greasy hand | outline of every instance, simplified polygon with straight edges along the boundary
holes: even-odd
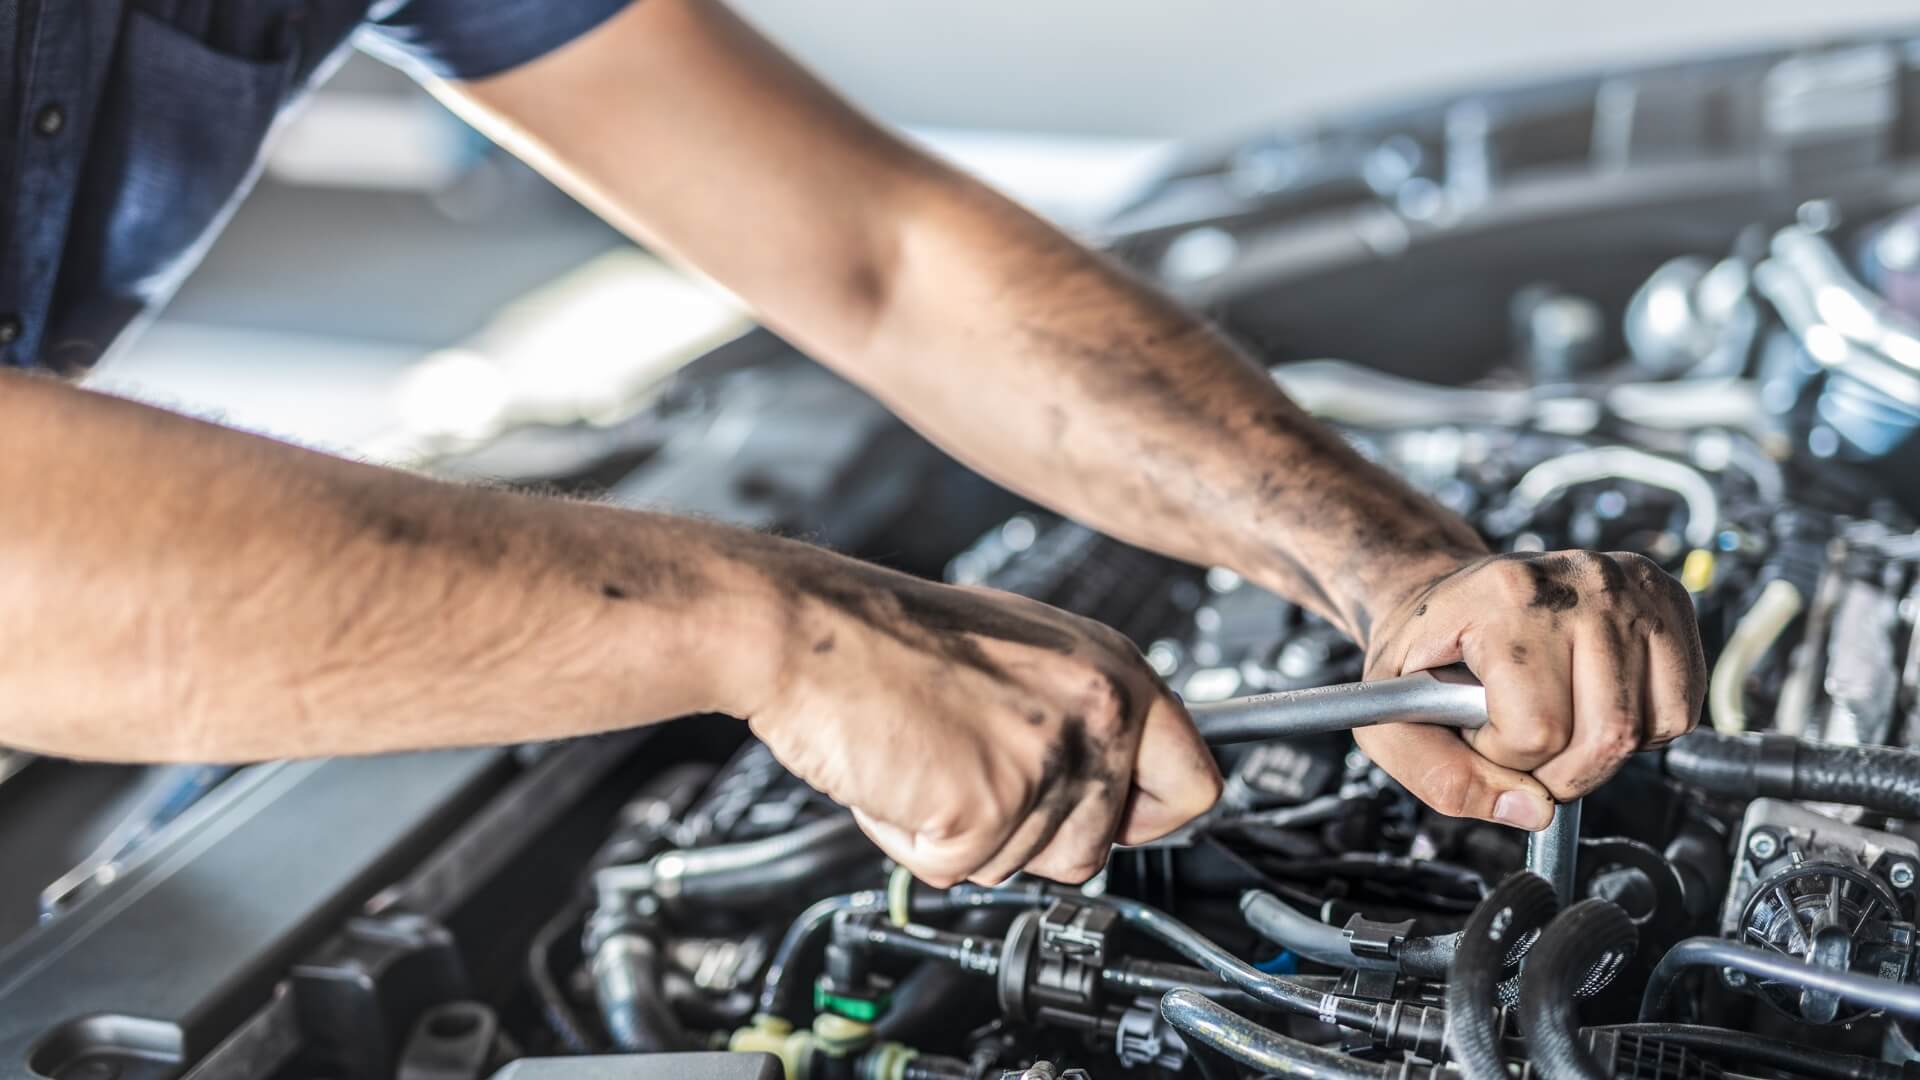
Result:
[[[1704,699],[1706,671],[1693,608],[1683,587],[1651,560],[1629,553],[1568,552],[1500,555],[1467,562],[1404,594],[1384,619],[1376,621],[1367,656],[1366,678],[1385,678],[1463,660],[1487,687],[1490,725],[1469,734],[1419,725],[1385,726],[1355,733],[1362,750],[1418,797],[1443,813],[1492,820],[1527,829],[1542,829],[1551,818],[1551,803],[1575,800],[1601,784],[1636,750],[1660,746],[1694,728]]]
[[[1021,870],[1065,882],[1081,883],[1103,868],[1113,843],[1142,843],[1166,835],[1213,805],[1221,778],[1182,705],[1171,695],[1128,640],[1109,628],[1010,594],[937,585],[829,556],[832,561],[785,579],[792,624],[802,629],[770,699],[749,714],[752,727],[789,769],[853,811],[863,829],[887,854],[929,884],[944,887],[965,879],[995,885]]]

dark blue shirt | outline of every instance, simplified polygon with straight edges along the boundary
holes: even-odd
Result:
[[[197,262],[258,173],[262,145],[278,117],[358,39],[358,43],[425,76],[476,79],[504,71],[564,44],[604,21],[629,0],[0,0],[0,119],[14,118],[0,133],[0,239],[0,364],[73,373],[89,368],[119,335],[163,304]]]

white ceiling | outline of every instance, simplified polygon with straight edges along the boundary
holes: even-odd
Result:
[[[734,5],[857,100],[896,122],[925,126],[1141,135],[1205,135],[1239,131],[1281,117],[1494,78],[1568,74],[1583,68],[1886,26],[1920,26],[1920,6],[1909,0],[1622,0],[1579,4],[1553,0],[1350,0],[1316,4],[1277,0],[735,0]]]

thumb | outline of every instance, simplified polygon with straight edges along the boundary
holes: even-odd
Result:
[[[1149,706],[1137,752],[1131,795],[1117,841],[1125,845],[1142,845],[1167,835],[1209,810],[1220,797],[1223,782],[1213,756],[1200,736],[1184,704],[1162,689]]]
[[[1421,724],[1394,724],[1356,730],[1355,740],[1367,756],[1429,807],[1447,816],[1475,818],[1531,831],[1543,830],[1551,821],[1555,804],[1545,787],[1529,775],[1500,766],[1479,755],[1454,730]]]

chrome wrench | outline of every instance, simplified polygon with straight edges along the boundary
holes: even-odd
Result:
[[[1385,723],[1418,722],[1465,730],[1483,727],[1488,721],[1485,689],[1462,664],[1379,681],[1323,686],[1222,701],[1189,704],[1188,709],[1203,739],[1213,746],[1341,732]]]

